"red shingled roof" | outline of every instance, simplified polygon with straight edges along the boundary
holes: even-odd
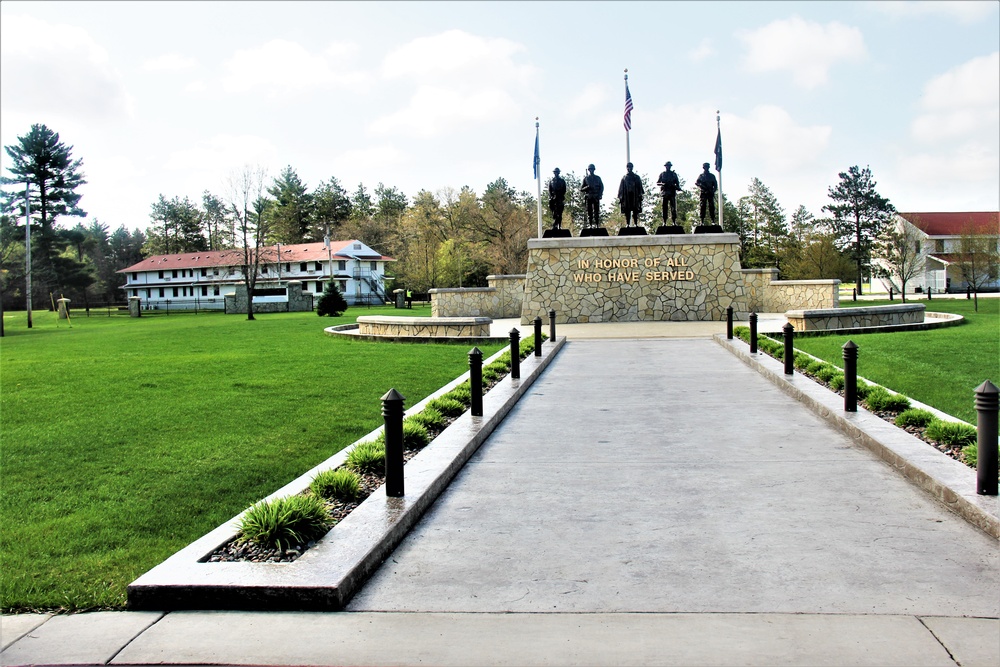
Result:
[[[990,211],[986,212],[931,212],[899,213],[897,214],[930,236],[959,236],[970,227],[975,233],[1000,235],[1000,212]]]
[[[242,251],[237,249],[151,256],[134,265],[118,271],[120,273],[170,269],[186,269],[222,266],[239,266],[242,261]],[[327,261],[329,259],[326,247],[323,242],[281,246],[281,262]],[[365,253],[365,251],[353,251],[351,246],[359,241],[353,240],[331,242],[331,250],[334,257],[341,258],[356,258],[368,261],[396,261],[395,259],[375,253]],[[276,256],[277,246],[268,246],[264,249],[267,264],[273,264],[279,262]]]

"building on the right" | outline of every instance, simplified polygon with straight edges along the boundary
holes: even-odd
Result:
[[[965,292],[969,284],[967,273],[969,269],[968,252],[972,244],[981,251],[983,247],[992,248],[993,263],[1000,252],[1000,211],[979,212],[898,212],[894,221],[895,229],[913,242],[914,258],[914,269],[907,279],[906,292],[926,292],[929,287],[935,292]],[[888,292],[890,287],[897,293],[901,290],[898,277],[873,277],[873,291]],[[986,280],[978,279],[979,291],[997,291],[1000,287],[1000,280],[994,268]],[[885,266],[882,260],[873,257],[873,264]],[[981,265],[977,269],[981,277]]]

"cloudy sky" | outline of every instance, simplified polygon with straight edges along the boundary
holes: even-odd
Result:
[[[789,214],[802,204],[818,215],[838,174],[852,165],[871,166],[881,192],[903,211],[997,210],[1000,205],[1000,23],[997,2],[739,2],[678,3],[533,2],[219,2],[4,2],[0,6],[0,140],[10,146],[35,123],[46,123],[84,162],[83,209],[110,227],[146,228],[157,195],[199,197],[206,189],[223,195],[226,176],[246,163],[261,164],[273,175],[290,164],[311,188],[334,175],[352,192],[361,181],[371,192],[380,181],[408,193],[468,185],[478,192],[501,175],[519,190],[536,191],[531,168],[536,116],[540,118],[542,170],[547,176],[554,166],[581,175],[589,161],[613,185],[625,171],[624,68],[633,98],[631,156],[637,171],[654,179],[667,159],[689,184],[712,155],[720,109],[724,150],[723,189],[735,201],[755,176],[769,186]]]

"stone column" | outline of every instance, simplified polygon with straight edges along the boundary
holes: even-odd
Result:
[[[128,308],[130,317],[136,318],[141,317],[141,297],[135,296],[129,297],[128,304]]]
[[[69,306],[70,300],[66,298],[61,298],[57,300],[58,319],[67,319],[69,316]]]

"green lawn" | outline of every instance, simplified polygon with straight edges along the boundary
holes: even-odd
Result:
[[[959,326],[922,331],[805,337],[795,339],[795,347],[842,367],[842,346],[849,338],[859,346],[858,374],[975,425],[974,389],[987,379],[1000,384],[1000,298],[980,298],[978,313],[974,312],[972,301],[949,299],[920,300],[931,311],[957,313],[966,317],[966,323]],[[855,304],[849,300],[841,302],[842,307],[877,305],[889,305],[890,301],[866,301]]]
[[[242,316],[207,313],[146,316],[139,318],[76,315],[71,325],[44,311],[34,313],[34,328],[28,331],[24,312],[5,314],[5,337],[0,340],[0,477],[0,570],[2,577],[0,604],[4,610],[122,607],[127,584],[152,566],[381,424],[380,396],[394,386],[411,406],[467,369],[469,345],[376,343],[327,337],[322,328],[367,314],[430,315],[427,306],[406,310],[360,307],[339,318],[319,318],[313,313],[266,314],[251,323]],[[501,346],[480,346],[488,356]]]

